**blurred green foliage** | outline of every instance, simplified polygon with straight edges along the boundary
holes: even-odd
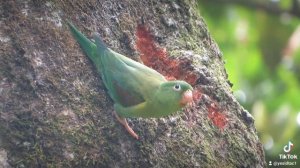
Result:
[[[222,51],[226,63],[225,66],[230,80],[233,84],[233,90],[236,97],[245,108],[250,111],[255,118],[255,124],[259,134],[261,141],[264,145],[267,160],[278,160],[278,155],[284,153],[283,148],[290,140],[294,145],[292,153],[300,155],[300,121],[297,124],[297,114],[300,120],[300,49],[287,56],[284,52],[289,43],[289,39],[300,24],[300,18],[293,17],[286,14],[280,15],[271,14],[265,11],[233,4],[221,3],[205,0],[198,0],[199,13],[204,17],[210,32]],[[284,9],[290,8],[292,4],[291,0],[278,1],[280,7]]]

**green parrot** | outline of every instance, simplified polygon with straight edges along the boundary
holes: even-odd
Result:
[[[177,80],[173,81],[167,81],[163,75],[152,69],[144,65],[122,55],[113,51],[104,44],[97,33],[94,33],[94,43],[87,38],[78,30],[72,24],[68,22],[72,34],[86,54],[92,61],[101,75],[102,80],[106,87],[110,96],[114,102],[114,114],[118,120],[134,138],[138,139],[138,135],[128,125],[126,118],[130,117],[153,118],[163,117],[176,112],[193,101],[192,86],[186,82]]]

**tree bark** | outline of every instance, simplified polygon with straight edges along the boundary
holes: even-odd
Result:
[[[59,0],[47,1],[2,1],[0,8],[0,53],[0,166],[7,167],[265,167],[264,152],[256,132],[253,119],[249,113],[243,109],[233,96],[224,66],[221,53],[211,37],[203,20],[197,11],[197,5],[195,1],[144,0],[84,1]],[[177,113],[169,117],[158,119],[129,119],[129,123],[140,136],[140,140],[134,140],[116,120],[113,115],[113,103],[106,92],[103,84],[93,65],[84,54],[72,36],[66,24],[66,20],[70,21],[89,38],[94,31],[99,32],[108,46],[114,50],[136,60],[140,60],[139,53],[135,45],[137,38],[136,32],[138,25],[143,24],[152,35],[155,42],[162,49],[166,48],[169,58],[180,62],[181,68],[195,75],[196,79],[193,84],[199,95],[195,104],[185,109],[185,113]]]

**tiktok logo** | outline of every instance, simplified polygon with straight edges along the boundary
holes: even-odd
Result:
[[[292,142],[290,140],[289,143],[286,145],[285,145],[283,149],[285,153],[286,151],[286,153],[290,152],[293,146]]]

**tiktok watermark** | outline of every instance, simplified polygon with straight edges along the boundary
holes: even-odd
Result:
[[[289,140],[288,144],[283,147],[283,149],[284,153],[279,154],[278,160],[274,161],[269,161],[268,165],[271,167],[273,166],[275,167],[280,166],[278,167],[289,166],[296,166],[297,164],[297,160],[298,158],[296,154],[292,154],[292,150],[294,146],[294,144],[290,141]]]
[[[285,151],[283,152],[289,153],[291,151],[293,146],[294,146],[290,140],[288,144],[284,146],[283,150]]]

